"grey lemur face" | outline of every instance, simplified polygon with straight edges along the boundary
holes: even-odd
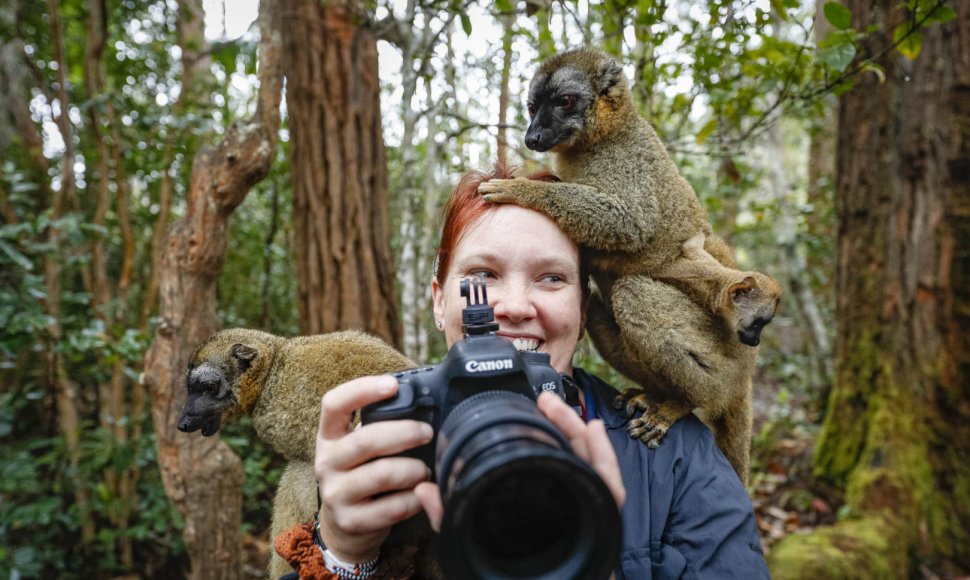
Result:
[[[760,343],[760,336],[764,327],[772,321],[778,306],[778,300],[774,300],[772,303],[763,305],[744,316],[739,318],[737,332],[740,343],[750,346],[758,346]]]
[[[177,426],[180,431],[190,433],[201,429],[204,436],[209,436],[217,432],[220,426],[222,413],[235,403],[225,371],[209,361],[205,361],[195,367],[189,367],[186,379],[188,397]]]
[[[587,114],[595,99],[596,93],[591,84],[587,74],[572,66],[567,66],[548,73],[538,73],[531,82],[528,103],[528,110],[531,121],[524,140],[528,148],[538,152],[548,151],[564,143],[568,143],[572,138],[581,134],[584,128]]]

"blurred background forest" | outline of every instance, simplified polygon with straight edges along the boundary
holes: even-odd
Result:
[[[175,432],[187,352],[218,327],[248,326],[287,336],[361,327],[394,343],[415,360],[435,362],[444,354],[443,341],[430,325],[428,283],[441,203],[464,170],[489,168],[498,158],[533,170],[551,161],[524,148],[525,92],[537,61],[582,43],[598,46],[622,59],[638,103],[707,207],[716,231],[734,247],[742,267],[772,273],[786,288],[781,312],[764,334],[756,383],[752,494],[769,563],[776,578],[952,578],[970,574],[970,101],[970,0],[696,0],[367,0],[252,0],[9,0],[0,5],[0,578],[263,578],[272,499],[284,464],[242,420],[211,438]],[[584,363],[619,386],[624,383],[585,345]]]

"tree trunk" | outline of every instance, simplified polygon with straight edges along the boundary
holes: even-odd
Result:
[[[863,74],[840,102],[836,195],[839,229],[836,281],[837,321],[835,380],[815,455],[816,476],[845,489],[847,505],[857,517],[806,536],[789,536],[775,548],[770,561],[776,578],[897,578],[965,575],[970,569],[970,334],[970,94],[970,20],[962,17],[923,29],[922,52],[911,62],[894,51],[880,62],[887,76],[883,83],[873,74]],[[866,52],[892,44],[892,29],[906,17],[900,4],[888,1],[852,0],[845,4],[853,12],[855,30],[880,25]],[[949,3],[958,15],[970,14],[970,0]]]
[[[152,346],[146,356],[144,380],[153,397],[152,414],[156,430],[159,462],[166,492],[185,520],[184,540],[192,562],[192,578],[205,580],[241,577],[241,494],[244,475],[241,461],[219,438],[177,432],[176,424],[185,399],[184,373],[191,350],[220,326],[216,315],[215,284],[224,263],[228,241],[228,218],[251,188],[268,173],[276,151],[282,83],[279,59],[279,29],[272,1],[262,0],[258,107],[252,119],[234,122],[217,148],[201,148],[194,160],[185,216],[171,226],[159,275],[160,319]]]
[[[75,499],[79,509],[81,526],[81,538],[84,544],[94,540],[96,529],[90,514],[85,483],[76,475],[80,453],[81,410],[77,385],[67,376],[62,355],[58,349],[63,339],[61,320],[62,265],[69,250],[64,247],[60,221],[67,214],[67,203],[77,201],[74,162],[75,157],[74,136],[68,114],[70,106],[66,56],[65,58],[59,9],[56,0],[48,0],[48,13],[50,17],[51,35],[57,69],[59,113],[56,120],[65,148],[61,163],[61,183],[53,189],[50,205],[51,222],[45,233],[49,248],[44,257],[44,285],[46,294],[44,308],[49,320],[47,342],[44,346],[46,362],[46,380],[55,397],[59,427],[65,438],[69,459],[73,466],[73,480]]]
[[[294,195],[294,216],[298,256],[298,287],[301,333],[313,334],[357,327],[395,344],[400,344],[401,326],[398,318],[393,259],[389,238],[387,176],[380,117],[376,37],[371,29],[355,24],[369,16],[355,13],[358,4],[338,1],[301,0],[288,3],[284,64],[287,81],[287,109],[290,116],[292,184]]]

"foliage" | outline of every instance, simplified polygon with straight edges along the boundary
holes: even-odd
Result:
[[[124,572],[113,553],[117,534],[123,534],[131,539],[147,575],[178,564],[183,551],[180,518],[165,495],[157,469],[153,434],[146,430],[140,439],[121,444],[104,428],[85,429],[82,433],[80,462],[73,466],[63,437],[37,434],[36,426],[45,414],[45,395],[29,386],[18,386],[0,395],[0,496],[0,576],[27,578],[101,578],[106,574]],[[82,519],[91,517],[105,524],[117,501],[101,481],[105,473],[121,474],[133,466],[143,471],[138,486],[137,518],[126,530],[103,524],[94,543],[82,545],[78,542]],[[89,498],[88,513],[82,513],[75,499],[74,481],[84,481],[84,492]]]

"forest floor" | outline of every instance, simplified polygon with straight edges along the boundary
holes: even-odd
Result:
[[[781,396],[782,388],[779,382],[761,377],[755,379],[753,409],[753,429],[752,468],[748,491],[755,509],[764,554],[769,554],[772,545],[787,535],[811,532],[816,526],[835,524],[842,499],[837,493],[819,486],[812,476],[812,457],[815,439],[818,429],[818,412],[812,410],[812,403],[807,396]]]

